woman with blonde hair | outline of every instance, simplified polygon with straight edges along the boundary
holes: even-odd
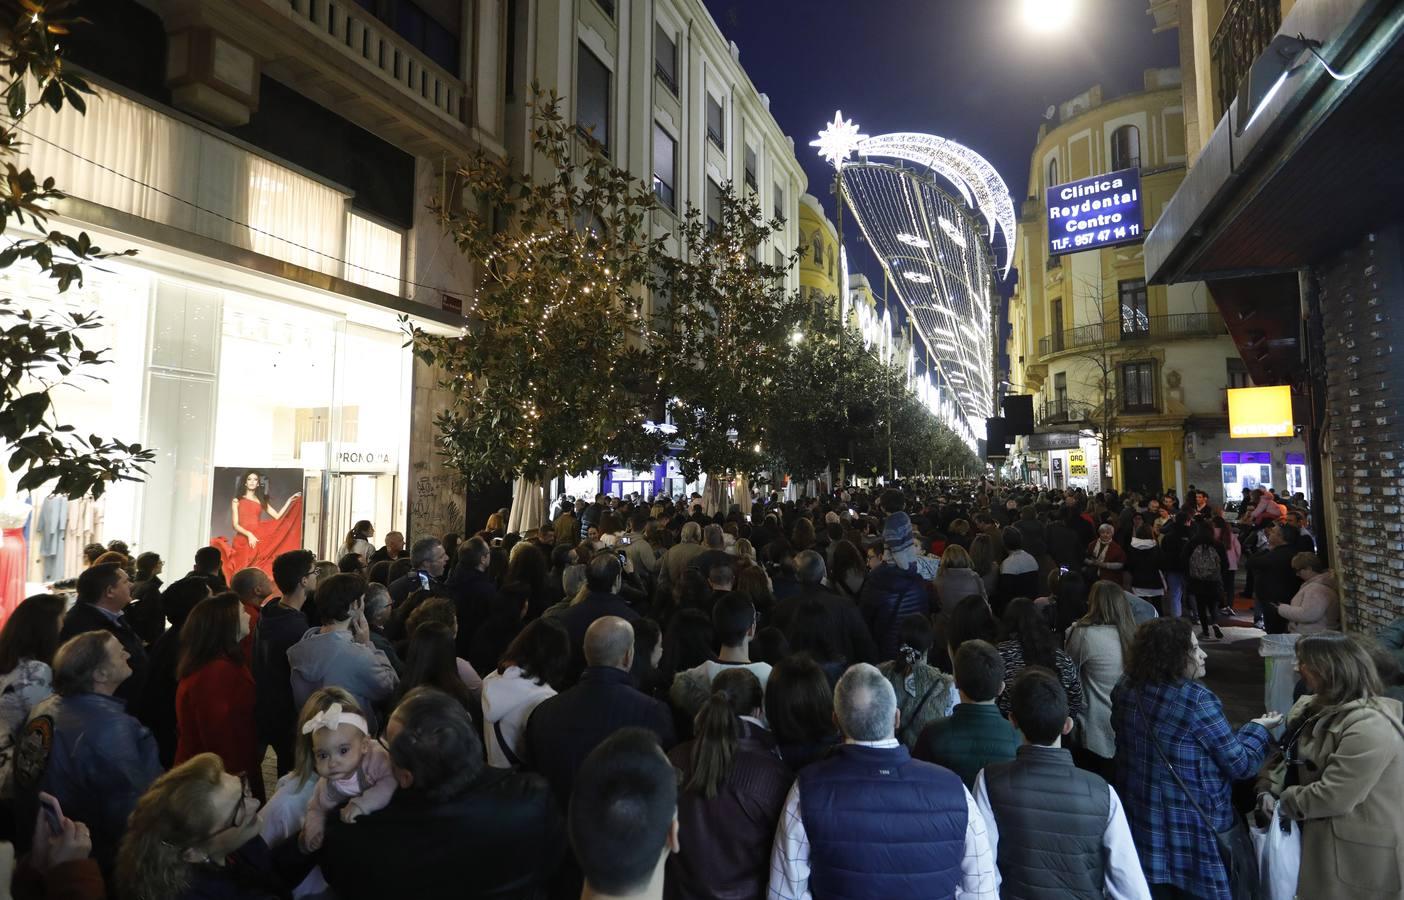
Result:
[[[1096,758],[1084,760],[1090,769],[1104,775],[1110,774],[1115,753],[1115,734],[1111,725],[1111,693],[1123,675],[1135,635],[1136,625],[1130,605],[1122,589],[1112,582],[1098,581],[1093,586],[1088,597],[1088,612],[1067,629],[1065,651],[1077,666],[1087,705],[1077,720],[1081,730],[1081,742],[1085,752]]]
[[[1296,645],[1297,668],[1309,694],[1300,698],[1288,715],[1281,758],[1260,780],[1259,787],[1277,797],[1282,817],[1302,822],[1302,848],[1297,890],[1300,897],[1403,898],[1404,844],[1398,837],[1404,830],[1404,727],[1401,723],[1401,702],[1382,696],[1382,686],[1369,653],[1356,638],[1335,631],[1303,635]],[[1270,809],[1270,798],[1260,795],[1260,805]]]
[[[941,557],[937,576],[934,581],[941,609],[951,609],[960,599],[973,594],[988,597],[984,579],[976,572],[970,555],[964,547],[954,543],[947,546]]]
[[[202,752],[158,778],[143,795],[131,815],[118,857],[115,886],[117,895],[144,900],[172,900],[214,896],[249,899],[285,896],[286,889],[273,872],[270,852],[260,836],[259,804],[246,782],[225,772],[218,756]]]

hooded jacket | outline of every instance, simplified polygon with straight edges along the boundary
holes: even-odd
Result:
[[[324,633],[312,627],[287,652],[291,672],[290,681],[295,709],[300,710],[312,693],[327,685],[339,686],[351,693],[366,715],[373,735],[379,731],[375,709],[387,702],[398,684],[398,676],[385,654],[372,646],[355,642],[349,631],[342,630]]]
[[[556,695],[555,689],[526,676],[520,667],[513,665],[500,674],[495,670],[483,679],[482,704],[485,725],[484,734],[488,765],[497,768],[513,768],[497,737],[499,732],[517,757],[522,756],[526,724],[532,712],[543,700]]]
[[[1164,557],[1155,539],[1131,538],[1127,559],[1126,569],[1130,574],[1131,590],[1153,596],[1163,594],[1164,588],[1162,573],[1165,566]]]
[[[1334,575],[1330,570],[1314,576],[1303,583],[1288,605],[1278,608],[1279,614],[1289,622],[1289,633],[1306,634],[1341,630],[1339,599]]]
[[[255,684],[255,714],[260,740],[276,747],[289,741],[298,715],[291,688],[288,652],[308,629],[308,622],[302,610],[283,605],[280,598],[265,603],[254,629],[251,650],[251,668]]]

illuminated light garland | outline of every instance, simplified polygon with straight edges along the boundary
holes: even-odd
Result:
[[[920,284],[931,284],[933,279],[929,276],[919,272],[904,272],[903,277],[909,281]]]
[[[930,247],[930,242],[915,235],[904,233],[900,233],[896,235],[896,239],[903,244],[921,249],[926,249]]]

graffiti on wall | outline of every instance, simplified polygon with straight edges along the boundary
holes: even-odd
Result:
[[[426,461],[418,461],[412,467],[409,524],[414,539],[429,535],[440,536],[450,532],[461,532],[464,519],[463,490],[458,479],[454,474]]]

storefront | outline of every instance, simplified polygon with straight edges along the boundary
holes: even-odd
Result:
[[[156,458],[142,482],[113,485],[99,500],[69,501],[42,493],[6,495],[4,505],[28,507],[25,556],[28,592],[80,572],[84,544],[124,540],[134,553],[157,551],[165,559],[167,581],[189,571],[196,548],[213,543],[225,546],[227,559],[266,567],[277,552],[304,547],[332,560],[351,523],[368,518],[380,535],[405,526],[412,365],[394,309],[201,253],[196,247],[234,247],[396,295],[402,275],[404,234],[353,212],[345,192],[127,98],[107,93],[81,129],[70,119],[35,120],[36,145],[30,162],[109,219],[53,226],[87,231],[106,249],[137,252],[84,267],[84,283],[59,294],[53,282],[22,262],[0,272],[0,291],[37,315],[94,314],[102,326],[84,334],[85,346],[103,352],[106,362],[53,391],[55,419],[84,435],[114,437],[155,449]],[[168,245],[111,226],[118,220],[182,225]],[[77,147],[97,161],[135,141],[148,155],[99,168],[57,147]],[[233,184],[239,189],[208,197],[198,215],[155,192],[153,185],[179,196]],[[142,169],[141,180],[114,173]],[[205,214],[225,204],[227,218]]]

